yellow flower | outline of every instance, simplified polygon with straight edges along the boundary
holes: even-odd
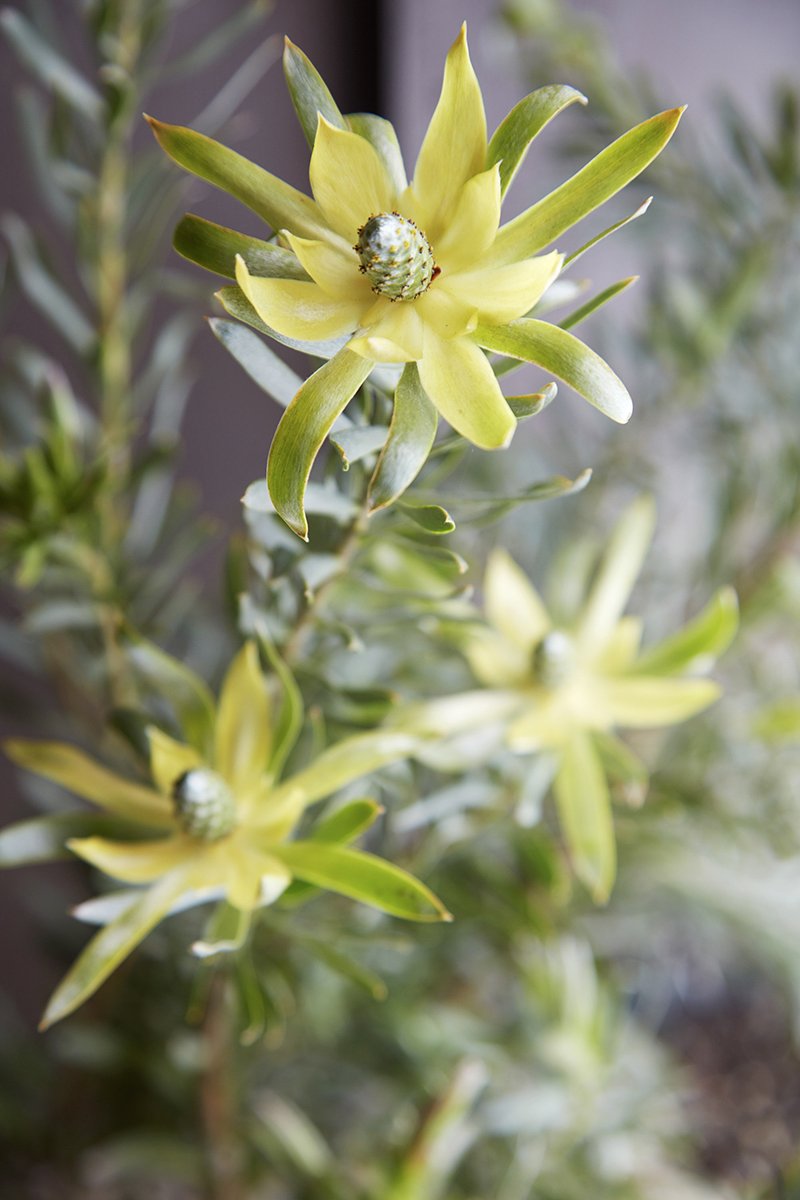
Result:
[[[301,498],[314,458],[337,417],[377,364],[405,364],[388,444],[403,441],[396,457],[409,460],[403,468],[394,462],[369,498],[373,509],[390,502],[413,478],[426,459],[436,428],[436,411],[474,445],[491,450],[508,444],[517,423],[484,351],[533,362],[565,381],[616,421],[628,421],[632,404],[626,389],[606,363],[563,328],[526,317],[561,270],[565,258],[554,249],[542,254],[562,233],[628,183],[661,151],[677,125],[682,109],[662,113],[625,134],[562,186],[501,228],[501,201],[533,138],[559,110],[584,97],[570,87],[543,88],[519,102],[489,141],[482,98],[463,29],[447,55],[442,91],[408,185],[396,137],[389,123],[369,114],[342,115],[311,63],[288,42],[285,64],[293,100],[312,146],[310,177],[313,201],[224,147],[192,131],[150,121],[160,144],[177,162],[240,198],[270,223],[282,245],[264,243],[187,215],[175,232],[179,252],[211,269],[234,275],[239,286],[218,293],[229,311],[282,341],[330,359],[297,392],[281,422],[272,447],[267,478],[275,508],[301,537],[307,534]]]
[[[485,449],[507,444],[517,424],[486,357],[470,336],[479,325],[504,325],[530,311],[559,271],[564,257],[556,252],[502,263],[493,251],[500,220],[501,194],[500,163],[486,169],[487,131],[481,92],[468,55],[464,29],[448,54],[441,97],[420,150],[412,186],[392,177],[372,145],[357,133],[335,127],[320,115],[310,166],[311,187],[319,216],[319,236],[307,239],[287,230],[283,235],[313,282],[257,278],[239,257],[236,279],[264,322],[281,334],[301,340],[332,338],[357,330],[347,348],[373,363],[418,362],[421,384],[439,411],[454,428]],[[384,245],[391,262],[419,242],[434,266],[426,271],[415,294],[396,299],[394,280],[379,281],[380,272],[369,266]]]
[[[105,926],[90,942],[51,998],[42,1022],[45,1027],[77,1008],[165,915],[214,899],[221,900],[206,940],[196,943],[193,951],[201,956],[238,948],[246,938],[253,909],[276,901],[295,878],[370,903],[391,914],[415,920],[450,919],[436,897],[416,879],[386,861],[347,847],[382,811],[372,800],[352,801],[321,822],[306,840],[287,840],[305,808],[358,777],[411,753],[415,740],[399,732],[375,731],[335,744],[303,770],[281,783],[276,780],[299,729],[298,698],[285,668],[281,668],[287,699],[274,719],[267,684],[261,672],[256,645],[250,641],[235,658],[225,678],[204,754],[196,746],[176,741],[154,726],[148,729],[154,788],[131,782],[92,761],[74,746],[14,740],[4,746],[13,761],[62,785],[127,821],[134,821],[133,836],[145,826],[153,831],[143,839],[122,841],[97,836],[68,838],[66,847],[113,878],[138,887],[133,890],[111,893],[79,907],[75,915]],[[14,862],[13,846],[25,847],[30,861],[33,844],[56,837],[53,817],[8,828],[0,837],[0,863]],[[74,818],[85,825],[87,813]]]
[[[589,593],[572,621],[555,623],[532,584],[504,549],[492,551],[484,580],[485,625],[469,625],[457,635],[475,676],[491,690],[430,702],[427,727],[424,711],[416,710],[404,727],[456,733],[460,719],[466,724],[480,718],[482,695],[486,721],[497,720],[504,726],[504,740],[515,752],[548,754],[560,820],[574,869],[599,902],[607,899],[615,876],[615,843],[607,776],[615,777],[629,785],[637,802],[643,799],[648,774],[640,760],[612,733],[616,728],[645,729],[667,727],[691,717],[715,701],[721,693],[716,682],[695,677],[698,670],[707,670],[731,641],[737,626],[737,602],[733,589],[723,589],[693,622],[658,645],[640,652],[641,619],[623,614],[651,540],[655,517],[652,499],[642,496],[624,512],[613,533]]]

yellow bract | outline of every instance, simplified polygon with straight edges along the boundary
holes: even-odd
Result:
[[[282,336],[308,341],[329,339],[356,331],[347,347],[375,363],[418,362],[421,383],[438,410],[455,429],[484,449],[506,445],[517,424],[486,358],[468,336],[480,325],[503,325],[528,313],[561,269],[563,256],[555,252],[499,267],[484,265],[499,228],[501,192],[499,163],[485,171],[487,147],[486,123],[480,89],[469,58],[464,28],[447,57],[441,96],[419,153],[412,184],[399,192],[375,149],[361,136],[334,126],[320,116],[310,166],[310,182],[320,217],[318,241],[282,233],[313,282],[252,276],[241,257],[237,260],[236,280],[264,322]],[[362,226],[374,215],[396,213],[414,222],[428,239],[438,271],[428,289],[415,299],[394,301],[373,293],[354,248]]]

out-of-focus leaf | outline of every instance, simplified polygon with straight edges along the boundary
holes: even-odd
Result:
[[[613,224],[565,258],[562,268],[562,272],[589,250],[607,237],[643,215],[650,207],[653,197],[651,196],[639,206],[635,212],[628,217]]]
[[[267,477],[270,494],[277,512],[300,537],[307,541],[308,528],[303,501],[312,465],[334,422],[369,374],[372,365],[370,361],[345,348],[310,377],[299,390],[284,414],[273,439],[268,461]]]
[[[16,765],[51,780],[77,795],[96,804],[120,817],[137,822],[162,827],[173,827],[174,815],[170,802],[151,788],[127,780],[103,767],[74,746],[56,742],[13,739],[3,743],[3,750]]]
[[[230,17],[219,24],[207,35],[201,38],[185,52],[162,67],[161,79],[172,81],[196,72],[216,60],[266,17],[269,13],[272,7],[268,0],[256,0],[244,5]]]
[[[102,929],[89,943],[57,988],[50,1000],[39,1027],[45,1029],[72,1012],[94,993],[115,969],[169,911],[175,901],[187,887],[186,872],[172,871],[160,881],[144,891],[140,899]]]
[[[608,287],[574,311],[566,318],[559,323],[559,328],[566,330],[573,328],[586,319],[615,297],[623,292],[638,281],[639,276],[633,276],[622,280]]]
[[[185,214],[176,226],[173,236],[173,247],[182,256],[208,270],[235,280],[235,261],[237,254],[242,256],[250,272],[256,276],[306,280],[310,279],[294,254],[286,249],[213,223],[191,214]]]
[[[384,810],[377,802],[371,799],[351,800],[317,823],[309,835],[314,840],[329,843],[347,843],[354,840],[370,827]]]
[[[228,313],[259,331],[288,347],[318,358],[331,359],[347,344],[349,336],[323,342],[306,342],[284,336],[271,329],[263,322],[250,302],[238,286],[226,286],[215,294]]]
[[[87,837],[96,835],[114,840],[122,840],[127,836],[141,836],[142,825],[133,826],[116,818],[86,811],[56,814],[24,821],[5,827],[0,833],[0,866],[14,866],[49,861],[57,859],[69,859],[73,857],[66,845],[69,839],[75,837]]]
[[[425,885],[395,865],[372,855],[339,846],[307,840],[277,845],[270,851],[298,877],[317,886],[338,892],[358,901],[372,905],[392,915],[411,920],[422,921],[452,920],[451,916]]]
[[[554,782],[554,791],[561,823],[574,871],[591,893],[596,903],[604,903],[608,900],[616,872],[616,853],[613,821],[607,784],[600,760],[591,737],[588,733],[581,731],[572,734],[563,753],[562,761]]]
[[[235,908],[226,901],[222,901],[217,905],[204,933],[203,938],[193,943],[191,948],[194,955],[200,958],[206,958],[222,953],[229,953],[239,950],[247,939],[251,920],[251,912]]]
[[[356,113],[347,115],[347,120],[352,131],[365,138],[373,147],[382,161],[399,195],[407,188],[407,179],[401,151],[395,130],[390,122],[384,118],[368,113]]]
[[[624,801],[632,807],[639,807],[644,802],[649,784],[649,772],[639,757],[622,741],[612,734],[596,733],[594,737],[596,746],[603,769],[611,782],[620,784]]]
[[[12,260],[23,291],[29,300],[50,322],[73,348],[81,355],[88,355],[97,342],[95,330],[80,308],[44,267],[37,252],[33,237],[24,221],[14,214],[8,213],[0,219],[0,226],[10,245]]]
[[[273,746],[268,771],[275,778],[279,778],[283,766],[296,741],[302,727],[304,708],[301,694],[291,670],[277,651],[262,620],[257,620],[255,624],[255,632],[264,655],[280,681],[282,692],[281,706],[273,731]]]
[[[294,107],[308,142],[313,147],[316,134],[319,114],[333,126],[348,131],[349,125],[339,110],[328,88],[306,55],[286,37],[283,61],[285,76]]]
[[[384,980],[372,970],[336,949],[328,943],[317,939],[303,938],[301,942],[302,947],[321,961],[337,974],[365,989],[374,1000],[381,1001],[387,998],[388,991]],[[311,888],[312,892],[316,894],[321,889]]]
[[[473,1105],[488,1081],[488,1072],[483,1062],[474,1059],[461,1061],[450,1085],[433,1106],[410,1150],[401,1164],[397,1177],[385,1194],[385,1200],[440,1200],[457,1165],[480,1132],[480,1126],[470,1115]]]
[[[348,470],[351,463],[358,461],[381,450],[384,446],[389,435],[389,427],[382,425],[371,425],[367,426],[356,426],[332,432],[329,436],[330,443],[340,452],[343,469]]]
[[[242,156],[208,137],[185,127],[173,126],[147,118],[160,145],[179,165],[234,196],[253,210],[276,231],[287,229],[301,236],[314,239],[327,232],[327,226],[313,201],[298,191]]]
[[[300,377],[279,358],[253,331],[238,323],[216,318],[208,318],[208,323],[213,333],[244,369],[254,382],[281,405],[287,406],[302,385]]]
[[[786,741],[791,742],[800,739],[800,697],[790,696],[774,702],[761,710],[754,723],[754,733],[765,741],[776,742]]]
[[[654,532],[656,515],[652,495],[642,495],[627,506],[616,523],[589,593],[579,627],[579,638],[584,643],[598,646],[608,637],[624,611],[651,544]]]
[[[393,590],[411,595],[415,594],[433,598],[443,598],[452,594],[465,567],[464,560],[451,552],[432,547],[423,547],[404,539],[389,540],[385,538],[372,546],[367,564],[379,580]]]
[[[394,409],[389,435],[370,483],[369,494],[370,511],[374,512],[391,504],[415,479],[428,457],[437,429],[437,412],[421,384],[416,363],[407,363],[395,393]]]
[[[682,670],[691,672],[708,670],[730,645],[737,631],[739,614],[737,595],[731,587],[721,588],[698,616],[677,632],[644,651],[637,659],[632,669],[647,675],[671,674]]]
[[[304,1175],[313,1178],[322,1178],[330,1172],[335,1165],[334,1157],[327,1143],[310,1119],[296,1106],[273,1091],[260,1091],[252,1105],[254,1114],[276,1140],[294,1167]],[[274,1157],[274,1147],[266,1146],[271,1162]],[[256,1141],[260,1140],[256,1133]]]
[[[190,123],[193,129],[203,134],[213,134],[232,117],[239,107],[261,80],[272,65],[277,61],[279,54],[279,40],[277,36],[272,36],[263,41],[247,58],[195,119]]]
[[[95,124],[101,124],[106,114],[106,104],[100,93],[65,59],[60,56],[44,39],[30,22],[17,9],[5,8],[0,15],[0,25],[18,57],[38,81],[58,96],[68,105]]]
[[[446,509],[438,505],[432,504],[423,504],[417,505],[410,503],[402,503],[401,507],[404,513],[428,533],[439,535],[447,534],[453,532],[456,527],[455,522]]]
[[[517,104],[500,125],[492,137],[487,150],[486,170],[500,162],[501,195],[505,193],[524,160],[531,142],[553,117],[569,105],[577,101],[584,105],[588,102],[581,93],[568,86],[550,85],[536,90]]]
[[[273,811],[285,802],[291,806],[300,795],[306,806],[334,793],[347,784],[382,767],[412,755],[419,741],[419,736],[399,730],[380,729],[349,738],[328,748],[311,764],[285,781],[273,794],[270,801],[270,811],[264,815],[267,823],[273,820]]]
[[[136,674],[160,696],[167,700],[172,706],[181,729],[188,742],[207,760],[213,755],[213,736],[215,716],[214,700],[206,684],[187,666],[144,639],[130,640],[126,648],[127,657]]]
[[[676,108],[657,115],[628,131],[598,155],[571,179],[500,229],[490,254],[491,265],[499,265],[521,260],[544,249],[568,228],[602,204],[633,179],[660,153],[673,134],[684,109]]]
[[[521,504],[567,496],[581,492],[588,484],[592,475],[592,470],[587,468],[573,480],[560,476],[555,476],[531,485],[515,496],[505,497],[490,496],[482,497],[452,497],[451,506],[455,510],[457,524],[481,525],[491,523]]]
[[[528,318],[524,318],[501,327],[478,326],[472,336],[478,344],[489,350],[535,363],[565,382],[601,411],[619,423],[626,423],[632,413],[632,401],[624,385],[602,358],[572,335],[552,324]]]
[[[56,163],[52,156],[49,141],[49,117],[48,106],[40,92],[28,87],[23,87],[17,92],[16,103],[23,144],[28,157],[33,175],[40,192],[51,211],[61,223],[68,223],[74,215],[74,200],[66,194],[62,183],[56,175]]]

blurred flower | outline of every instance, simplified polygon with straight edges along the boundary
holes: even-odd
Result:
[[[233,660],[222,687],[210,742],[203,754],[196,746],[176,741],[154,726],[148,728],[154,788],[134,783],[103,768],[74,747],[58,743],[9,741],[4,749],[15,762],[62,785],[122,817],[151,828],[152,836],[117,842],[98,836],[70,838],[66,844],[74,853],[117,880],[147,888],[109,894],[79,907],[76,916],[106,925],[88,945],[50,999],[42,1024],[46,1027],[81,1005],[165,915],[214,899],[225,898],[211,922],[211,936],[193,947],[200,956],[238,948],[245,941],[253,909],[274,902],[295,878],[370,903],[393,915],[418,920],[450,919],[436,897],[412,876],[383,860],[345,846],[369,826],[381,810],[373,800],[354,801],[335,812],[304,840],[287,840],[305,808],[362,775],[405,756],[414,748],[413,738],[397,732],[375,731],[335,744],[303,770],[279,784],[276,779],[300,727],[288,708],[272,716],[270,694],[260,668],[256,644],[250,641]],[[13,838],[15,826],[3,832]]]

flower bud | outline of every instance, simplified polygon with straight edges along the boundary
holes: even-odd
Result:
[[[359,231],[359,238],[355,248],[362,262],[361,271],[367,275],[374,291],[393,300],[413,300],[426,291],[437,272],[429,244],[424,234],[413,222],[395,213],[382,213],[369,219]]]
[[[195,838],[212,841],[223,837],[230,833],[236,824],[236,803],[231,789],[222,777],[207,768],[197,768],[184,773],[176,782],[173,789],[173,798],[179,822],[186,833]]]

